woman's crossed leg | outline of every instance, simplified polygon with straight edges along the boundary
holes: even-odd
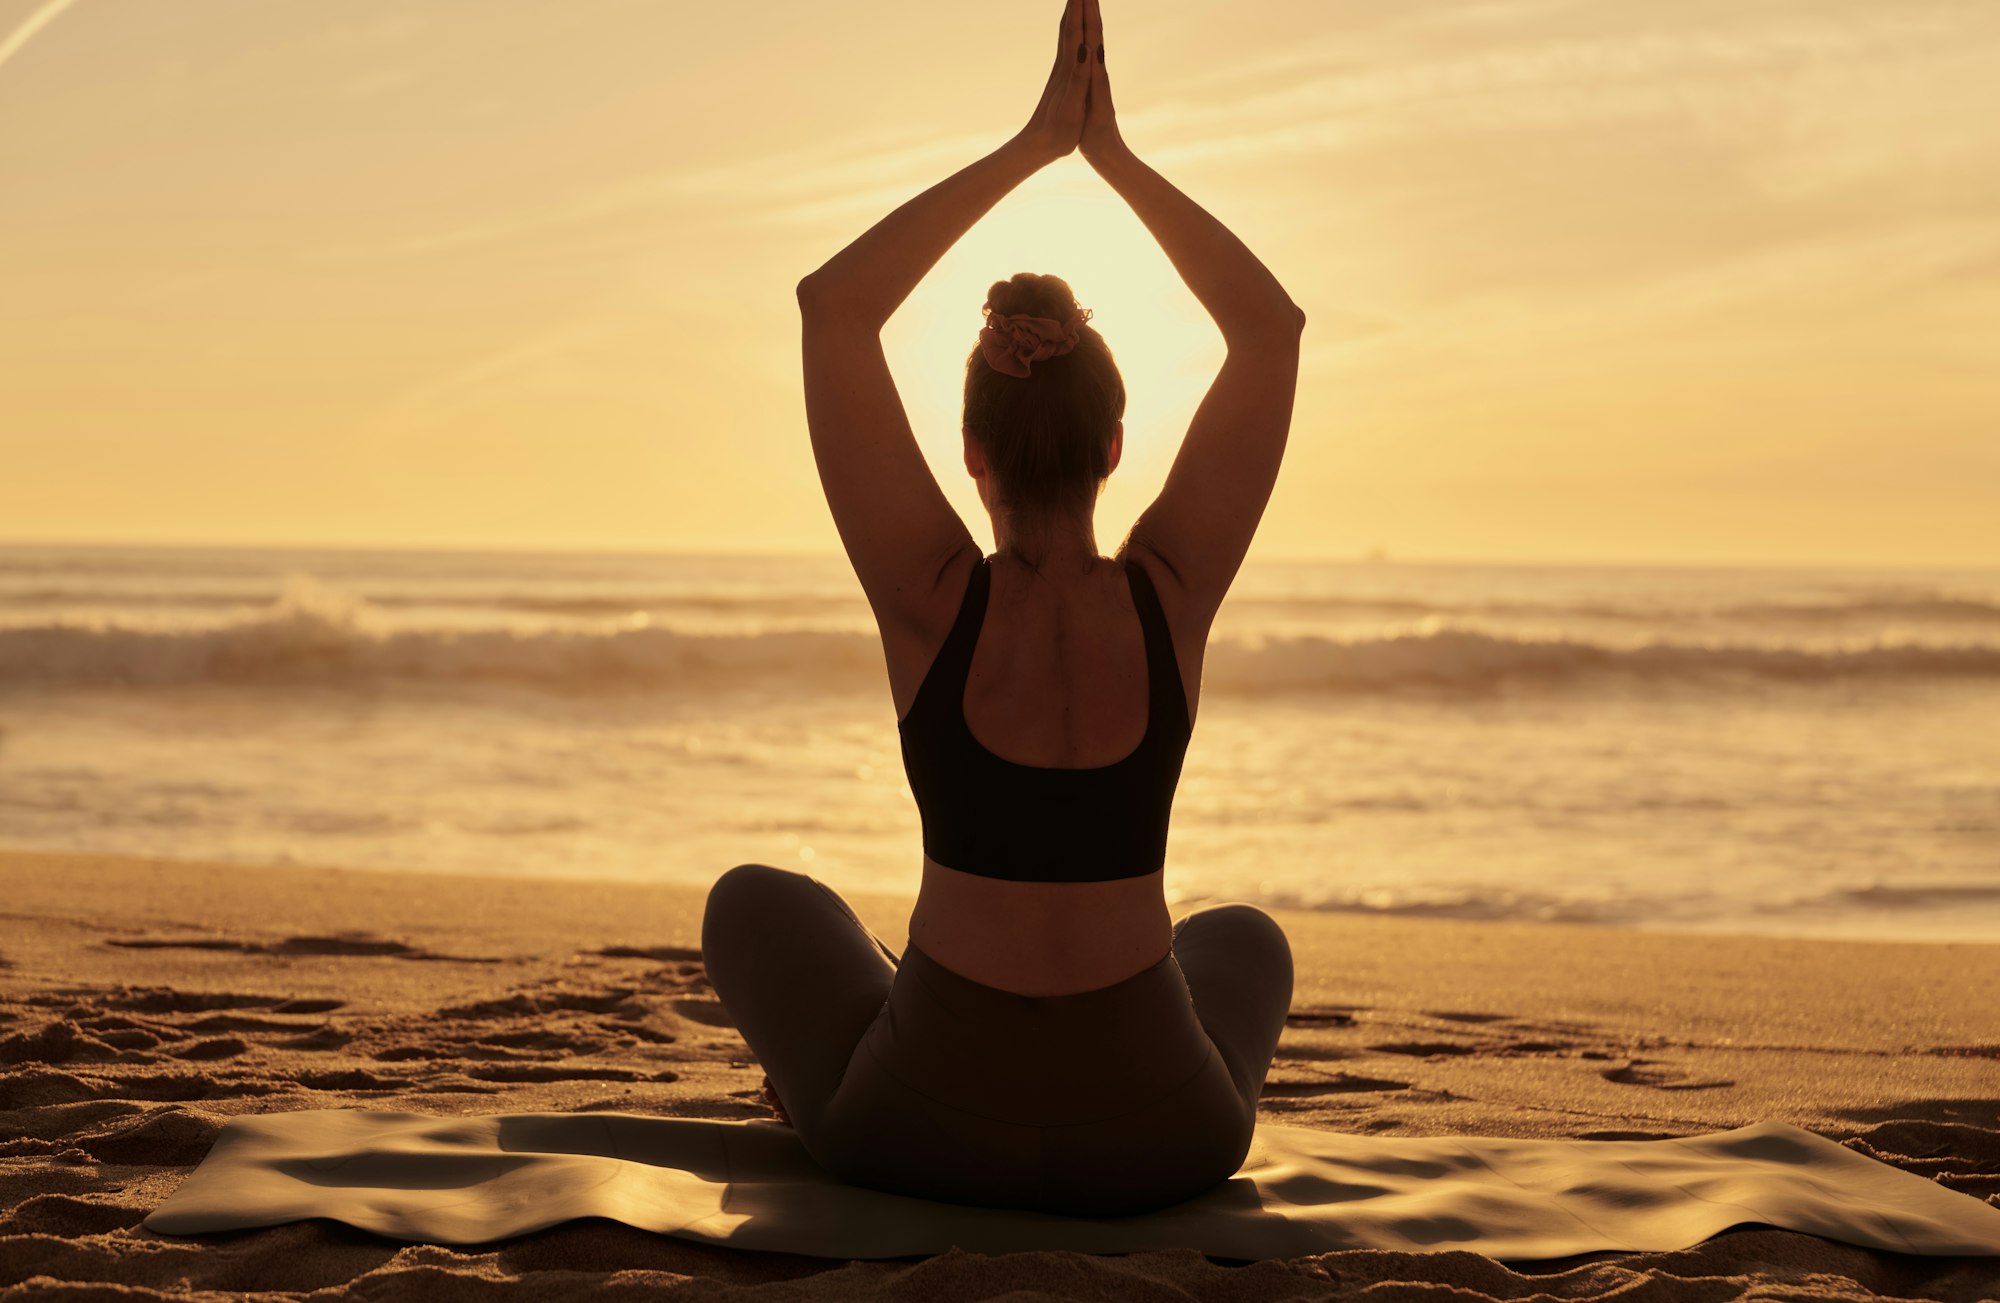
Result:
[[[748,863],[725,872],[710,891],[701,931],[703,955],[711,984],[767,1075],[793,1124],[811,1147],[824,1111],[838,1089],[863,1034],[881,1013],[895,978],[898,958],[833,890],[809,875]],[[1201,1024],[1229,1069],[1249,1125],[1289,1007],[1293,976],[1291,954],[1283,932],[1269,915],[1250,904],[1211,905],[1175,923],[1172,944]]]
[[[750,863],[725,872],[709,891],[702,927],[702,952],[710,983],[769,1078],[786,1114],[805,1139],[813,1136],[861,1038],[887,1001],[898,957],[869,930],[837,894],[808,875]]]

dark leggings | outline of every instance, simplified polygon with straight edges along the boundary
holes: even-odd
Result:
[[[809,1153],[834,1176],[851,1184],[961,1203],[1099,1216],[1132,1214],[1179,1202],[1233,1175],[1250,1147],[1259,1092],[1283,1026],[1293,984],[1290,950],[1282,931],[1266,913],[1248,904],[1218,904],[1176,922],[1171,950],[1158,964],[1110,986],[1074,994],[1028,997],[971,981],[910,946],[900,960],[831,889],[808,875],[747,864],[723,874],[708,894],[701,942],[709,980],[772,1083]]]

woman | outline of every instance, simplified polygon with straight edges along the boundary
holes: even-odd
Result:
[[[709,895],[702,942],[710,979],[811,1155],[847,1182],[956,1202],[1118,1216],[1176,1203],[1230,1176],[1246,1157],[1259,1093],[1291,999],[1291,957],[1281,929],[1257,908],[1230,903],[1171,920],[1162,887],[1168,813],[1195,711],[1205,635],[1250,542],[1277,473],[1291,416],[1303,315],[1275,279],[1227,229],[1138,159],[1119,137],[1096,0],[1069,0],[1054,69],[1029,125],[1004,145],[893,212],[799,284],[807,412],[818,471],[842,538],[880,627],[909,776],[923,819],[923,881],[900,962],[828,887],[805,875],[749,864],[724,873]],[[880,328],[942,254],[1015,185],[1076,148],[1138,215],[1222,331],[1229,355],[1194,419],[1165,486],[1114,557],[1100,556],[1091,519],[1097,494],[1121,456],[1124,389],[1109,350],[1061,279],[1024,275],[993,285],[965,379],[964,462],[992,519],[998,552],[986,558],[938,488],[911,434],[880,345]]]

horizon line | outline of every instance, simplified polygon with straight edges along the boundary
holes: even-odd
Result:
[[[818,560],[846,559],[838,548],[725,546],[695,542],[659,544],[424,542],[275,542],[17,538],[0,536],[0,549],[147,550],[166,552],[294,552],[467,555],[583,555],[638,557],[697,557],[723,559]],[[1382,546],[1355,551],[1250,555],[1244,565],[1361,565],[1476,568],[1860,570],[2000,572],[2000,562],[1860,560],[1853,559],[1783,560],[1752,558],[1712,560],[1615,557],[1599,559],[1533,557],[1480,559],[1432,553],[1400,553]]]

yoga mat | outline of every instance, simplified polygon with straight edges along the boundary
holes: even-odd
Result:
[[[1786,1124],[1768,1123],[1697,1137],[1643,1142],[1375,1137],[1277,1125],[1261,1125],[1240,1173],[1194,1199],[1147,1215],[1098,1219],[966,1207],[840,1185],[814,1164],[791,1128],[771,1121],[733,1122],[591,1113],[450,1117],[329,1109],[237,1118],[225,1126],[204,1162],[144,1224],[161,1234],[198,1234],[325,1217],[397,1239],[458,1244],[486,1242],[589,1216],[724,1246],[846,1259],[927,1255],[954,1247],[989,1253],[1050,1249],[1111,1253],[1182,1247],[1237,1260],[1290,1257],[1337,1249],[1470,1250],[1504,1260],[1531,1260],[1610,1250],[1659,1251],[1683,1249],[1731,1226],[1756,1222],[1876,1249],[1918,1254],[2000,1255],[2000,1210]]]

